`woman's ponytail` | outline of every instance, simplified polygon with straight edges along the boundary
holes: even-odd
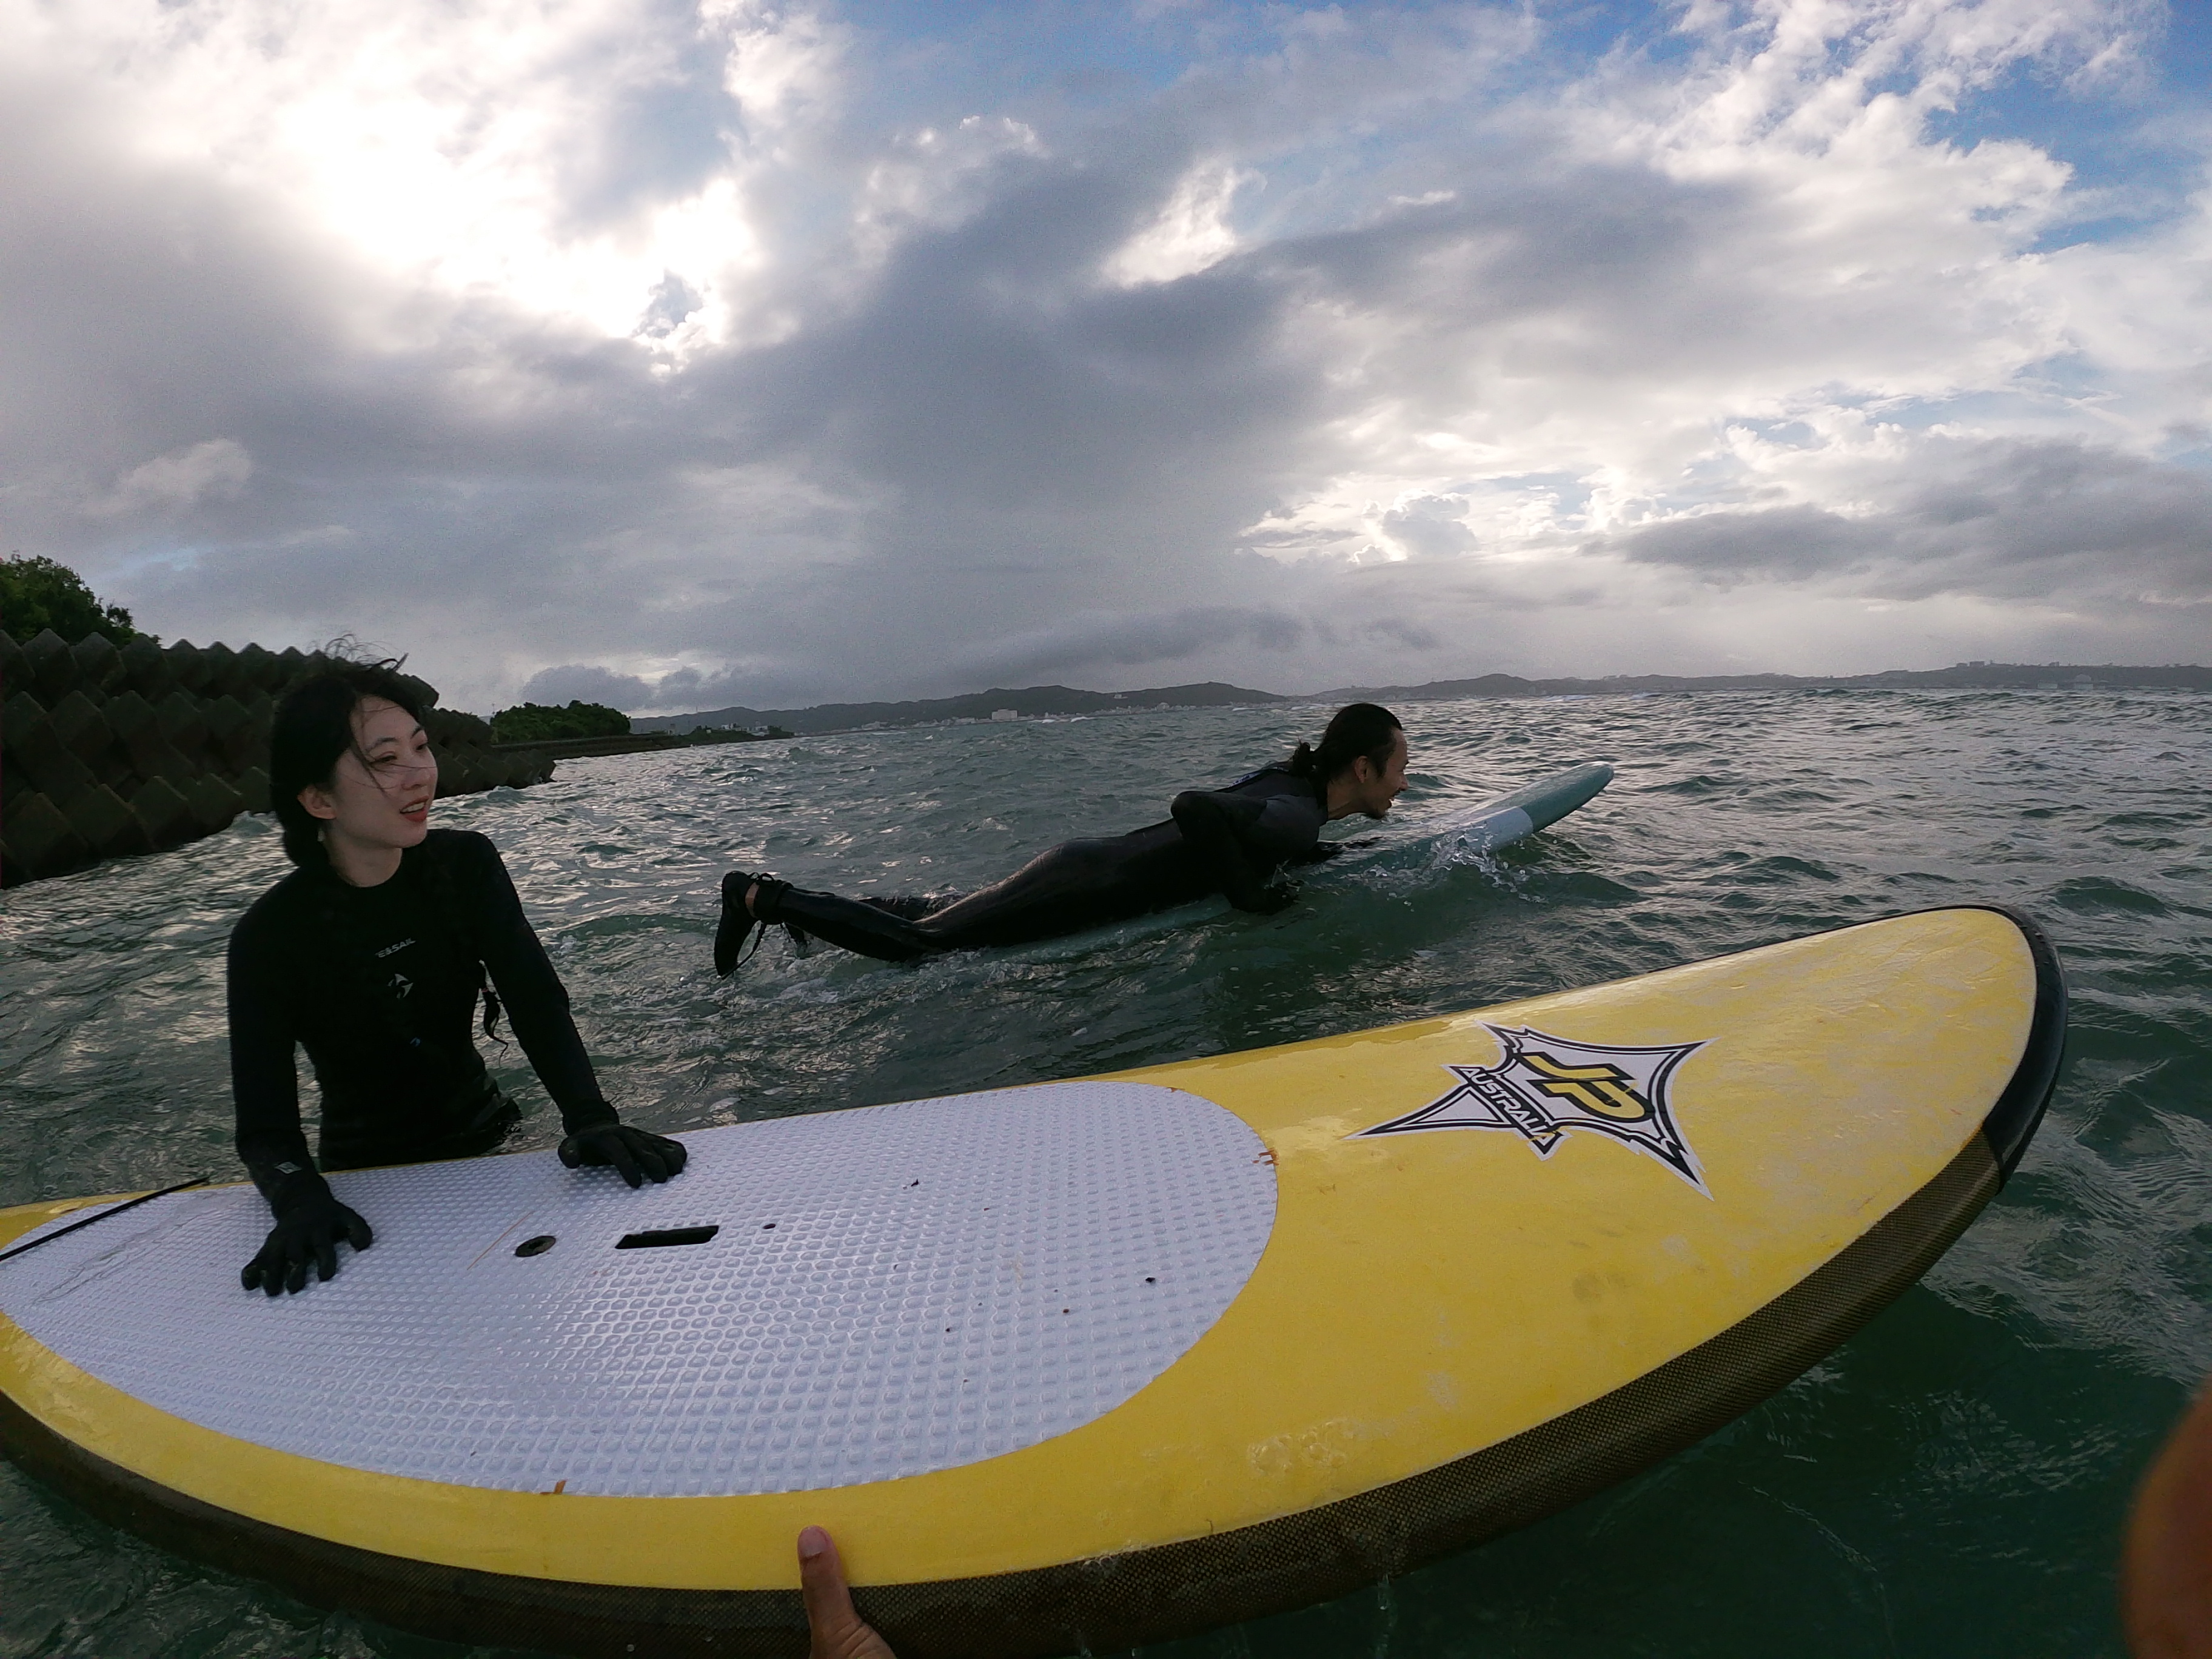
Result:
[[[1310,777],[1314,773],[1315,757],[1311,745],[1301,740],[1297,744],[1285,764],[1284,769],[1291,775],[1298,777]]]
[[[1361,702],[1340,708],[1329,722],[1316,751],[1301,742],[1288,769],[1296,775],[1310,776],[1323,787],[1360,758],[1366,758],[1378,771],[1388,765],[1402,727],[1397,717],[1385,708]]]

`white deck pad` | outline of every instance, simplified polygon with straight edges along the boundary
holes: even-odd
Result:
[[[1195,1095],[1146,1083],[1060,1083],[690,1133],[690,1167],[672,1183],[631,1192],[611,1170],[568,1171],[547,1152],[336,1176],[331,1186],[375,1228],[373,1249],[345,1255],[337,1279],[272,1301],[238,1282],[270,1222],[251,1186],[180,1192],[0,1264],[0,1312],[81,1370],[163,1411],[245,1441],[367,1470],[487,1488],[645,1496],[752,1494],[851,1486],[978,1462],[1071,1431],[1121,1405],[1212,1327],[1252,1274],[1275,1220],[1275,1173],[1261,1139],[1236,1116]],[[714,1226],[705,1243],[617,1249],[625,1234]],[[557,1243],[526,1258],[516,1246],[550,1233]]]

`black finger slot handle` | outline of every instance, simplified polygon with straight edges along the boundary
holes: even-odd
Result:
[[[720,1231],[719,1225],[708,1225],[635,1232],[623,1236],[615,1247],[619,1249],[647,1249],[695,1245],[709,1241]]]
[[[518,1257],[526,1258],[541,1255],[553,1248],[557,1240],[554,1235],[539,1235],[526,1240],[516,1247],[514,1254]]]

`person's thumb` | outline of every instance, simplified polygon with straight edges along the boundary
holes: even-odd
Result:
[[[809,1525],[799,1534],[798,1551],[803,1600],[811,1632],[810,1659],[896,1659],[878,1632],[860,1620],[853,1603],[836,1544],[822,1528]]]

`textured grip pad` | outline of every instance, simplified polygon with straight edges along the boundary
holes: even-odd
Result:
[[[669,1184],[630,1192],[611,1170],[566,1170],[549,1152],[336,1175],[331,1188],[374,1226],[374,1248],[344,1256],[337,1279],[272,1301],[238,1282],[269,1221],[251,1186],[176,1194],[0,1265],[0,1311],[78,1368],[167,1413],[255,1443],[366,1470],[495,1489],[651,1496],[751,1494],[858,1485],[970,1463],[1031,1445],[1090,1422],[1142,1389],[1211,1328],[1250,1277],[1274,1222],[1275,1173],[1261,1139],[1236,1116],[1196,1096],[1151,1084],[1060,1083],[690,1133],[688,1169]],[[625,1236],[711,1229],[700,1243],[617,1249]]]

